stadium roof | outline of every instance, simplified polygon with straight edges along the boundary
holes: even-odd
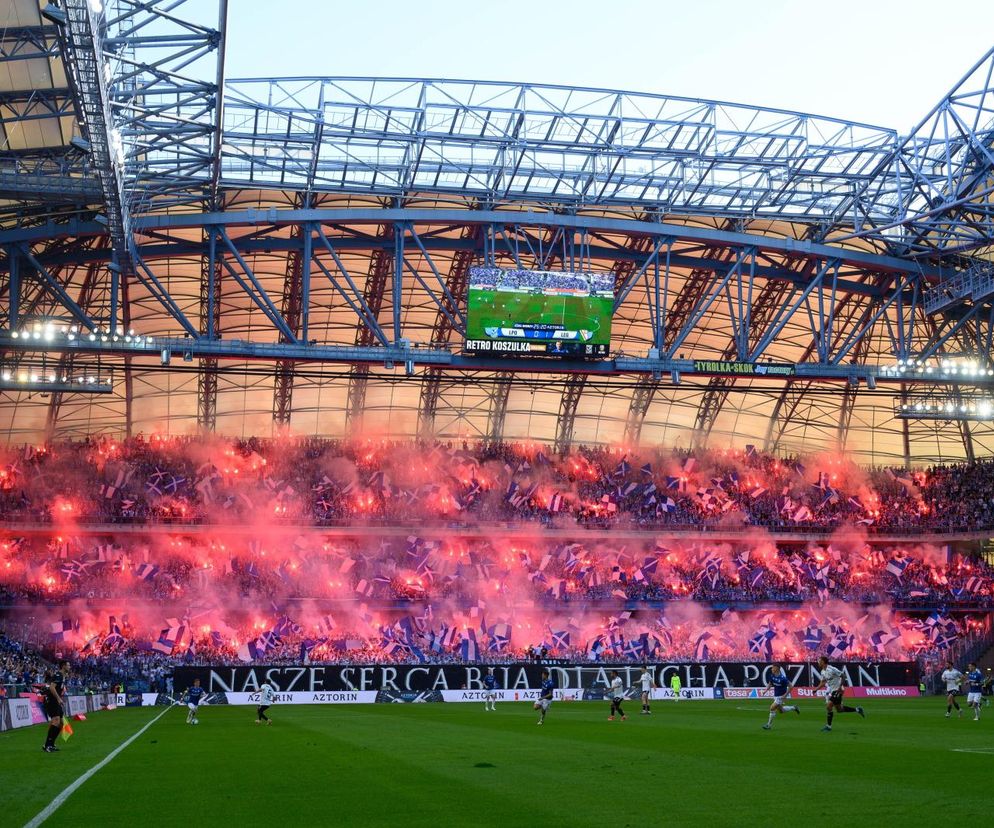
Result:
[[[557,444],[635,440],[672,444],[762,442],[784,450],[845,445],[868,462],[926,461],[991,453],[994,441],[986,424],[895,419],[894,396],[916,392],[920,382],[877,383],[877,366],[967,354],[988,366],[992,325],[988,294],[978,292],[991,256],[992,126],[990,51],[906,137],[885,128],[760,107],[599,89],[434,79],[302,78],[224,80],[225,2],[210,19],[185,19],[191,4],[154,2],[63,0],[55,11],[42,0],[13,0],[0,41],[0,327],[17,331],[45,319],[172,338],[168,366],[158,348],[46,352],[3,338],[4,368],[13,378],[0,407],[0,424],[11,442],[102,432],[214,429],[225,434],[267,434],[285,424],[302,433],[337,436],[356,428],[380,435],[548,440]],[[585,364],[476,361],[460,356],[468,266],[483,263],[613,272],[618,290],[610,363]],[[15,386],[19,372],[72,376],[114,370],[112,394],[24,391]],[[694,359],[799,364],[798,374],[785,381],[674,371]],[[952,400],[962,389],[940,386]]]

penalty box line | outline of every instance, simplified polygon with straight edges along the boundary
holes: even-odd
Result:
[[[129,738],[110,753],[102,760],[85,772],[69,785],[60,793],[38,814],[23,828],[37,828],[47,819],[80,787],[89,779],[98,772],[172,709],[172,704],[147,723]]]

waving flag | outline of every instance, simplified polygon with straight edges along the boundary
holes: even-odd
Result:
[[[749,639],[748,645],[751,653],[762,654],[767,659],[772,658],[772,641],[776,636],[776,632],[768,627],[763,627]]]
[[[168,655],[172,654],[174,648],[182,637],[184,631],[182,627],[177,628],[169,627],[161,631],[158,640],[152,644],[152,650]]]
[[[895,576],[899,581],[903,577],[905,570],[912,561],[911,557],[903,556],[897,556],[888,561],[886,567],[886,571]]]
[[[140,565],[135,571],[135,576],[141,580],[150,581],[158,574],[159,570],[158,566],[149,563],[145,563]]]
[[[464,662],[471,662],[479,660],[479,648],[475,636],[463,638],[460,644],[460,653],[461,657]]]
[[[506,623],[497,624],[490,628],[489,635],[490,639],[489,650],[499,652],[507,648],[510,644],[512,633],[512,629],[510,625]]]
[[[827,655],[829,659],[835,659],[843,657],[848,650],[852,648],[855,639],[854,635],[837,630],[829,642],[827,648]]]
[[[901,636],[896,630],[888,632],[882,629],[871,634],[870,641],[876,653],[880,654],[884,654],[888,644],[896,640],[899,640]]]
[[[808,625],[802,635],[802,645],[809,650],[814,651],[818,650],[822,645],[824,638],[824,634],[817,626]]]
[[[66,562],[61,568],[61,573],[64,575],[67,582],[76,579],[80,579],[87,571],[87,565],[84,561],[72,560]]]
[[[266,650],[265,646],[260,643],[258,639],[252,639],[238,649],[238,658],[244,662],[249,662],[261,659],[265,654]]]
[[[707,642],[714,638],[712,633],[705,631],[697,638],[695,645],[695,661],[707,661],[710,657],[710,649]]]
[[[72,620],[64,617],[62,620],[51,624],[51,634],[53,641],[58,642],[64,641],[68,635],[72,633],[74,629],[74,624]]]

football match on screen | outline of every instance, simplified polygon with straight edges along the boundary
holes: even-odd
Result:
[[[711,828],[882,828],[991,822],[994,736],[994,6],[990,0],[742,3],[731,0],[507,3],[214,0],[3,0],[0,4],[0,828],[229,826]]]
[[[468,292],[467,349],[484,352],[599,357],[608,354],[614,299],[614,274],[535,271],[478,267],[470,269]]]

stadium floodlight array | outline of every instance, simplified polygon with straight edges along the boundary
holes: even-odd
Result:
[[[909,377],[952,378],[968,380],[981,380],[989,377],[994,378],[994,367],[991,367],[982,360],[974,357],[955,357],[930,360],[919,360],[913,359],[899,360],[892,364],[879,366],[882,377]]]
[[[0,370],[0,390],[15,392],[47,392],[105,394],[113,392],[113,375],[103,369],[98,372],[92,369],[74,367],[72,374],[60,373],[47,369],[34,366]]]
[[[130,345],[137,348],[143,348],[152,342],[152,337],[138,335],[132,328],[128,330],[106,327],[87,330],[77,325],[58,324],[51,320],[41,320],[10,332],[11,339],[27,342],[39,341],[49,344],[64,342],[85,341],[106,343],[111,342],[125,346]]]
[[[994,421],[994,397],[965,397],[957,395],[923,394],[895,399],[894,409],[896,417],[902,419],[915,419],[961,421],[967,420],[980,421]]]

